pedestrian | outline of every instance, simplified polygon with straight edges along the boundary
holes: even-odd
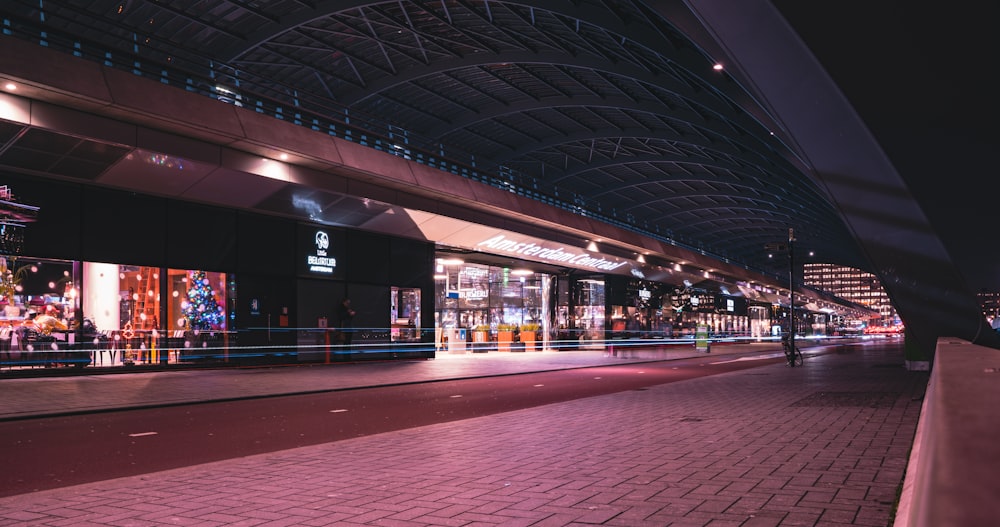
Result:
[[[344,297],[338,310],[338,326],[341,332],[343,345],[345,349],[349,349],[352,343],[353,335],[353,320],[356,313],[351,306],[351,300]]]

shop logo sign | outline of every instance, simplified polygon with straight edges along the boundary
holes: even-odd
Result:
[[[329,235],[324,231],[317,231],[315,238],[315,243],[317,247],[317,252],[322,251],[325,256],[325,252],[329,247]]]
[[[314,240],[316,248],[315,253],[307,256],[307,263],[311,272],[326,274],[332,274],[336,266],[336,258],[329,256],[328,251],[330,244],[330,239],[329,235],[326,231],[320,230],[315,233]]]

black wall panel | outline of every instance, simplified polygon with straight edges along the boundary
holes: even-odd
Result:
[[[280,218],[263,216],[250,213],[239,212],[237,223],[237,259],[236,272],[241,273],[260,273],[290,276],[295,273],[296,257],[296,222]]]
[[[168,227],[165,232],[167,252],[167,266],[172,268],[220,271],[232,270],[236,267],[237,253],[237,211],[184,202],[170,201],[167,208],[167,219]]]
[[[407,287],[428,287],[433,291],[433,284],[430,280],[430,273],[434,268],[435,249],[433,243],[399,238],[393,238],[390,242],[389,264],[389,283],[396,286]]]
[[[298,283],[298,316],[302,327],[317,328],[319,323],[318,319],[324,316],[327,320],[328,327],[332,328],[338,319],[338,309],[342,300],[346,295],[345,284],[339,281],[331,280],[318,280],[300,279]]]
[[[609,275],[604,277],[605,285],[605,292],[606,306],[616,305],[620,306],[627,305],[634,305],[634,299],[630,299],[627,294],[629,290],[628,285],[628,277]]]
[[[350,282],[388,284],[390,264],[390,245],[388,237],[356,231],[351,231],[347,233],[348,237],[346,251],[343,256],[347,266],[347,277]]]
[[[165,232],[167,228],[167,200],[128,192],[85,186],[83,190],[83,208],[81,218],[81,254],[83,260],[141,265],[162,266],[166,259]]]
[[[0,185],[7,185],[17,203],[39,207],[36,221],[27,225],[24,231],[24,244],[22,254],[43,258],[52,258],[72,260],[81,258],[81,222],[82,188],[79,184],[61,182],[29,176],[0,173]]]

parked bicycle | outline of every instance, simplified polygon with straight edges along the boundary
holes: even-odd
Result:
[[[803,365],[803,356],[798,347],[793,345],[790,338],[790,334],[786,333],[781,338],[782,346],[787,362],[790,367],[801,366]]]

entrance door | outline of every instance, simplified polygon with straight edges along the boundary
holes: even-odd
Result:
[[[237,302],[238,346],[233,355],[237,357],[278,359],[285,357],[281,362],[286,361],[288,357],[296,355],[294,329],[297,323],[294,281],[290,279],[278,278],[271,276],[242,273],[237,276],[238,284]]]

